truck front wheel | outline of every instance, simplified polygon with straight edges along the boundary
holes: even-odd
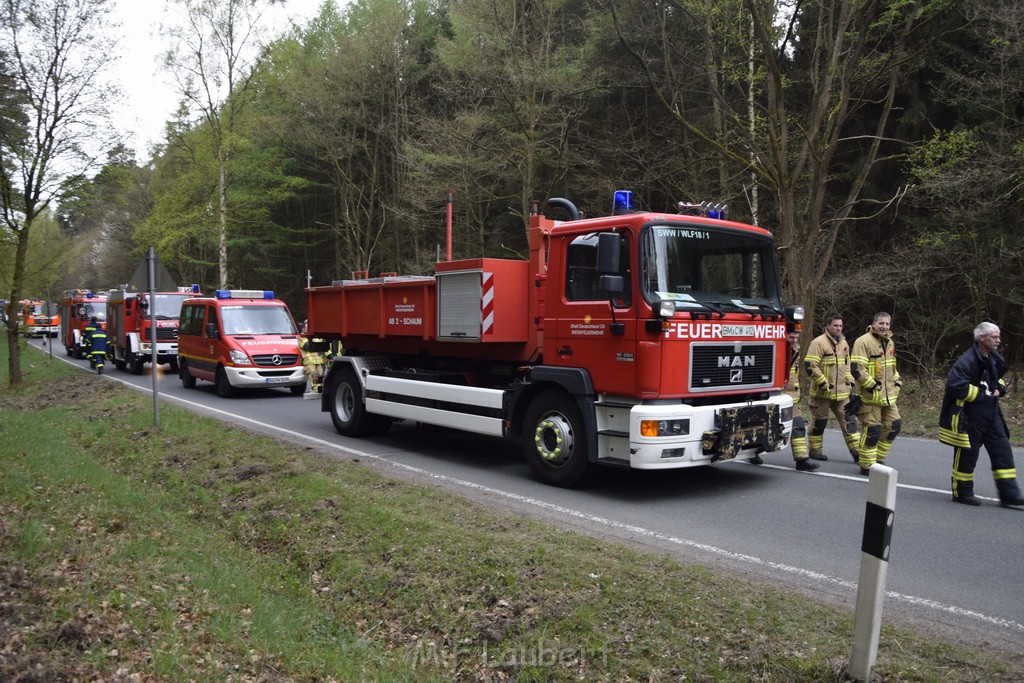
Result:
[[[326,398],[332,421],[337,432],[347,437],[358,437],[385,432],[390,427],[391,419],[367,413],[362,397],[362,388],[354,371],[349,368],[343,368],[338,371],[326,389],[327,393]]]
[[[568,488],[577,486],[584,482],[590,468],[587,440],[582,416],[577,405],[568,394],[555,390],[548,390],[534,398],[525,413],[522,440],[525,458],[535,476],[546,484]]]
[[[145,360],[142,355],[130,352],[127,352],[127,363],[131,374],[136,375],[141,375],[144,369]]]

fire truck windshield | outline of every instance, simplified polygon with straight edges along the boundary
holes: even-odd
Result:
[[[159,320],[178,319],[180,314],[181,305],[184,300],[193,296],[190,292],[185,294],[154,294],[153,298],[155,302],[155,317]],[[147,315],[151,312],[147,310]],[[147,300],[149,299],[147,294]]]
[[[674,300],[677,309],[697,309],[712,306],[730,306],[743,309],[767,307],[776,310],[782,310],[774,254],[770,237],[733,228],[688,224],[649,225],[642,234],[641,259],[645,298],[651,302]]]
[[[225,335],[266,334],[295,335],[297,331],[294,323],[285,306],[243,305],[229,305],[221,307],[221,316]]]
[[[80,317],[83,319],[88,320],[94,317],[100,322],[106,321],[106,312],[105,303],[94,304],[88,303],[86,304],[82,304],[80,308]]]

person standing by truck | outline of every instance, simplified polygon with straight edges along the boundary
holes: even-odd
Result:
[[[901,418],[896,404],[902,383],[896,367],[896,354],[891,331],[891,315],[885,311],[874,314],[872,325],[854,342],[851,358],[851,373],[857,385],[861,405],[857,413],[862,430],[859,448],[859,464],[862,474],[868,474],[871,466],[885,461],[893,442],[901,428]]]
[[[805,421],[800,412],[799,404],[800,398],[799,371],[799,342],[801,334],[800,324],[795,323],[787,323],[787,340],[789,344],[790,353],[789,376],[783,391],[793,398],[793,424],[791,442],[791,447],[795,463],[795,468],[800,471],[816,471],[820,466],[809,459],[808,448],[808,441]]]
[[[318,349],[322,346],[327,346],[323,339],[311,339],[307,336],[308,332],[308,322],[304,320],[298,344],[302,357],[303,368],[307,378],[309,393],[322,393],[322,384],[326,371],[325,355]]]
[[[1008,366],[997,350],[1001,339],[999,327],[989,322],[982,322],[974,330],[974,345],[957,359],[948,376],[939,421],[939,440],[954,447],[954,455],[951,479],[952,501],[972,506],[980,506],[980,500],[974,495],[973,476],[982,445],[988,453],[1001,504],[1005,507],[1024,505],[1024,499],[1017,481],[1012,449],[1009,440],[1009,432],[999,404],[1000,399],[1006,395],[1007,388],[1003,378]]]
[[[848,449],[855,462],[859,462],[859,445],[860,435],[856,419],[851,416],[848,420],[845,414],[854,380],[850,372],[850,346],[843,334],[843,321],[841,316],[834,314],[827,319],[824,332],[812,341],[804,358],[804,366],[810,379],[809,403],[813,422],[809,437],[809,457],[816,460],[828,460],[823,451],[824,434],[830,412],[836,417]]]

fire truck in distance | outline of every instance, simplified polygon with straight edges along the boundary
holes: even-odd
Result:
[[[381,433],[399,418],[519,440],[532,473],[544,483],[565,487],[579,485],[596,464],[650,470],[692,467],[754,456],[786,447],[792,431],[792,400],[780,391],[788,376],[787,322],[803,319],[802,307],[783,309],[772,235],[762,228],[724,220],[724,206],[682,205],[670,213],[633,211],[631,191],[617,191],[611,216],[584,219],[569,200],[554,197],[547,204],[567,212],[569,221],[549,220],[534,207],[529,222],[529,260],[484,259],[449,260],[437,263],[435,275],[355,279],[307,289],[309,337],[344,344],[326,378],[322,405],[338,432],[349,437]]]
[[[84,289],[71,289],[63,292],[59,305],[60,316],[60,337],[68,355],[77,358],[84,358],[88,345],[83,332],[92,317],[96,317],[101,327],[105,327],[106,313],[106,297]]]
[[[152,325],[155,318],[156,331],[155,340],[158,366],[167,364],[172,372],[178,372],[178,336],[181,305],[184,300],[199,295],[199,287],[194,285],[190,287],[179,287],[176,292],[154,292],[151,297],[150,292],[131,292],[123,288],[110,290],[107,295],[106,306],[106,327],[110,356],[118,370],[128,370],[133,374],[141,374],[146,363],[152,361],[153,343]]]
[[[60,327],[60,316],[54,303],[41,301],[21,300],[19,310],[19,317],[24,328],[26,336],[57,337]]]

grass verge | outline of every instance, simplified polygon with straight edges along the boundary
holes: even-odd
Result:
[[[248,433],[168,405],[161,408],[161,429],[152,429],[151,399],[27,350],[24,387],[0,393],[0,680],[518,681],[843,680],[853,615],[780,590],[567,532],[511,515],[495,513],[439,491],[392,480],[355,463],[331,461],[311,451]],[[1006,652],[980,652],[901,628],[884,628],[875,676],[882,680],[998,681],[1024,679],[1024,659]]]

